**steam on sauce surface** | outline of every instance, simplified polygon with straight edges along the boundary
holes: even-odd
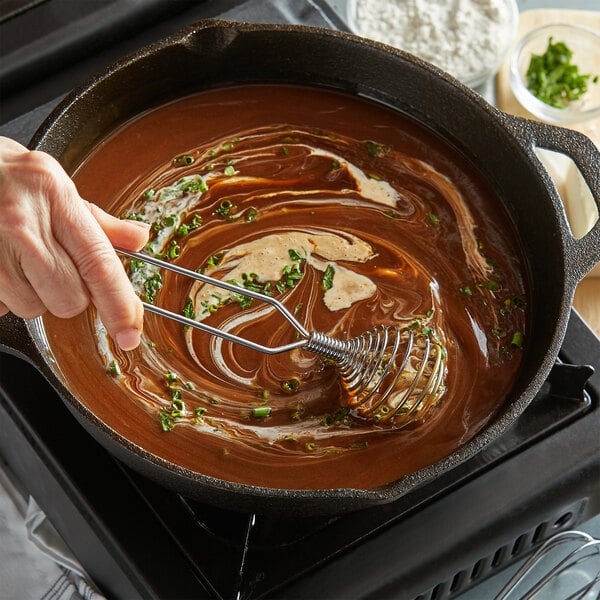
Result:
[[[153,223],[152,239],[146,251],[185,267],[274,295],[285,304],[307,328],[343,338],[357,335],[379,323],[409,326],[424,335],[436,332],[447,353],[446,394],[420,422],[401,429],[360,419],[344,408],[344,394],[335,369],[320,358],[300,349],[280,355],[264,355],[147,313],[143,341],[138,351],[121,353],[106,336],[93,311],[65,323],[50,316],[44,318],[52,348],[74,393],[106,424],[146,450],[186,468],[226,480],[282,488],[371,487],[384,484],[445,457],[479,431],[505,401],[519,366],[526,314],[527,271],[516,234],[493,191],[466,160],[427,130],[397,113],[364,100],[330,91],[286,86],[259,85],[207,91],[152,110],[119,128],[86,158],[73,176],[82,196],[117,215]],[[135,261],[126,264],[136,290],[148,301],[269,346],[294,342],[294,329],[269,306]],[[92,357],[84,368],[81,356]]]

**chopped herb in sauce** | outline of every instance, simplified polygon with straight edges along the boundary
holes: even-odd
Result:
[[[176,185],[176,191],[185,194],[199,192],[205,192],[209,189],[203,178],[199,175],[192,175],[194,176],[185,177],[178,181]]]
[[[431,212],[429,212],[428,215],[429,219],[432,224],[437,225],[440,223],[440,218],[435,214]]]
[[[518,331],[516,331],[513,335],[512,339],[511,340],[511,345],[516,347],[518,348],[522,348],[524,340],[524,336],[522,332]]]
[[[322,288],[327,291],[333,287],[333,282],[335,273],[335,269],[332,265],[328,265],[324,273],[322,280]]]
[[[402,218],[400,214],[400,213],[390,209],[386,209],[383,213],[385,216],[394,219],[400,219]]]
[[[350,417],[350,410],[346,407],[340,407],[335,413],[331,414],[327,414],[323,417],[322,422],[323,426],[327,427],[336,426],[349,426],[353,423]]]
[[[174,419],[168,414],[162,411],[159,414],[161,426],[164,431],[170,431],[173,429],[174,425]]]
[[[292,393],[296,392],[299,388],[300,384],[299,380],[295,379],[291,379],[289,380],[281,383],[281,387],[284,391],[288,393]]]
[[[194,306],[192,300],[188,297],[186,303],[183,308],[182,312],[184,316],[190,319],[195,319],[196,315],[194,310]]]
[[[169,247],[168,252],[168,256],[170,259],[174,259],[178,257],[179,257],[181,249],[180,246],[176,240],[172,240]]]
[[[366,148],[369,155],[374,158],[378,158],[386,154],[389,150],[389,148],[383,145],[367,139],[364,143]]]
[[[153,304],[155,300],[157,294],[163,286],[162,277],[160,273],[155,273],[144,281],[143,286],[143,290],[142,297],[147,303]]]
[[[301,261],[305,259],[294,249],[288,249],[288,254],[291,260],[296,261]]]
[[[493,280],[490,280],[486,282],[485,281],[484,286],[485,288],[493,292],[495,292],[499,291],[501,287],[499,283]]]
[[[173,165],[176,166],[185,166],[193,164],[195,160],[193,156],[187,155],[182,155],[175,157],[173,160]]]
[[[177,235],[184,236],[197,229],[202,225],[202,217],[197,214],[193,216],[190,222],[186,223],[182,223],[177,230]]]
[[[213,213],[220,216],[229,221],[233,220],[232,212],[235,212],[236,207],[229,199],[225,199],[221,201],[221,202],[218,208]]]
[[[113,360],[110,364],[108,368],[108,372],[113,376],[117,376],[121,374],[121,372],[119,366],[117,362]]]
[[[252,416],[256,418],[265,418],[269,416],[271,412],[271,407],[267,406],[261,406],[253,408],[252,412]]]
[[[259,211],[255,208],[251,207],[245,211],[245,217],[244,217],[246,222],[251,222],[255,220],[258,215]]]
[[[234,145],[233,141],[229,141],[222,144],[221,149],[226,152],[229,152],[233,150],[234,149]]]
[[[211,255],[208,260],[207,262],[207,266],[212,267],[216,267],[221,261],[223,256],[222,253],[216,253],[218,254]]]
[[[122,217],[125,219],[143,222],[148,222],[147,218],[145,216],[138,213],[132,212],[134,213],[127,214]]]
[[[282,280],[276,284],[276,288],[281,294],[287,288],[291,288],[295,287],[296,282],[302,279],[303,275],[301,269],[300,264],[296,262],[292,265],[285,265],[282,270]]]

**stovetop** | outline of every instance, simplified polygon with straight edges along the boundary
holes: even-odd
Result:
[[[345,515],[295,518],[231,512],[187,499],[141,477],[111,457],[77,423],[59,398],[32,367],[13,357],[0,354],[0,455],[32,494],[102,591],[109,597],[188,598],[384,598],[430,600],[453,598],[516,560],[556,532],[572,528],[600,512],[600,491],[597,484],[600,471],[600,342],[573,311],[560,357],[544,387],[513,428],[475,457],[394,502]],[[171,32],[200,17],[212,16],[276,22],[294,21],[331,26],[335,21],[322,2],[293,0],[197,2],[152,0],[138,22],[116,28],[108,39],[99,34],[94,52],[85,52],[77,62],[64,48],[74,49],[89,35],[90,15],[79,13],[80,26],[67,28],[73,38],[51,47],[64,61],[45,83],[20,75],[19,64],[5,65],[12,87],[3,108],[20,116],[0,127],[0,133],[26,142],[62,94],[104,63],[138,45]],[[94,13],[99,27],[134,16],[141,3],[109,0],[95,4],[113,11]],[[67,0],[39,0],[37,9],[52,10]],[[38,41],[26,41],[26,59],[39,66],[33,51]],[[43,33],[55,40],[56,28]],[[5,21],[14,27],[19,15]]]
[[[344,515],[294,518],[231,512],[182,497],[142,477],[115,460],[80,427],[62,403],[33,368],[12,356],[0,355],[0,453],[38,501],[92,577],[109,597],[190,598],[364,598],[449,599],[514,561],[559,530],[571,529],[600,512],[598,432],[600,424],[600,343],[573,312],[561,356],[537,397],[512,429],[472,459],[392,503]],[[582,365],[591,354],[596,372]]]

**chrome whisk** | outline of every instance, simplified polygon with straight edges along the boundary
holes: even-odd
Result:
[[[257,351],[271,355],[302,348],[332,361],[339,371],[342,383],[347,393],[346,406],[362,419],[399,426],[407,423],[424,414],[441,399],[445,392],[446,350],[431,328],[426,331],[405,327],[380,325],[358,336],[344,340],[321,333],[308,331],[281,302],[270,296],[192,271],[147,255],[116,248],[117,252],[132,258],[220,288],[270,304],[287,320],[298,333],[296,342],[274,347],[266,346],[146,302],[142,303],[145,310]]]

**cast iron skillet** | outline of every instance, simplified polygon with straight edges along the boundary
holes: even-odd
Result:
[[[539,390],[554,362],[564,335],[576,284],[600,259],[600,221],[584,238],[577,240],[571,234],[560,198],[534,151],[541,147],[569,155],[578,165],[600,208],[600,155],[592,142],[579,133],[503,114],[451,77],[408,54],[340,32],[297,26],[235,24],[221,21],[205,21],[121,60],[68,96],[42,125],[31,142],[31,148],[50,152],[71,173],[87,152],[118,124],[155,105],[198,90],[239,83],[276,82],[324,86],[373,99],[408,114],[443,137],[473,162],[498,192],[521,235],[531,273],[533,292],[530,332],[521,373],[503,410],[482,432],[460,449],[432,466],[377,489],[284,490],[243,485],[208,477],[171,463],[130,442],[104,424],[72,395],[49,351],[41,319],[27,321],[8,315],[0,320],[0,349],[26,359],[41,371],[82,425],[113,454],[140,472],[185,495],[233,509],[307,514],[344,512],[394,500],[429,479],[471,457],[510,426]]]

